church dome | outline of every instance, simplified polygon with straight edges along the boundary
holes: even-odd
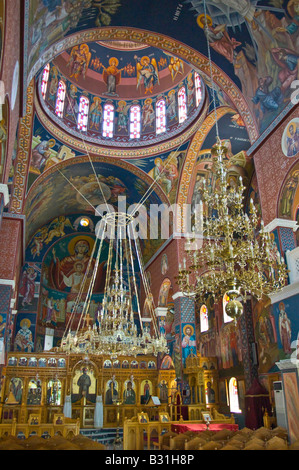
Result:
[[[170,139],[191,129],[197,128],[200,123],[199,116],[204,115],[204,107],[206,99],[204,83],[198,72],[186,61],[158,48],[129,41],[112,40],[83,43],[62,52],[48,63],[39,75],[38,86],[39,101],[47,116],[59,127],[76,137],[97,145],[113,147],[136,148],[155,144]]]

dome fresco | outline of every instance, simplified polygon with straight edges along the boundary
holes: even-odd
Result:
[[[56,124],[76,136],[101,145],[138,147],[159,142],[173,137],[183,131],[195,121],[202,111],[205,99],[204,84],[198,73],[186,62],[173,55],[156,48],[145,46],[135,46],[133,42],[121,41],[123,42],[110,41],[107,46],[103,42],[85,43],[65,51],[48,64],[47,80],[45,84],[44,72],[40,73],[40,102],[46,112]],[[106,105],[110,105],[113,112],[113,126],[110,134],[106,135],[103,131]],[[57,116],[56,110],[57,96],[61,82],[65,85],[65,96],[63,109],[61,115]],[[87,119],[83,132],[78,122],[81,98],[85,100]],[[183,92],[186,110],[184,118],[180,119],[180,96]],[[138,133],[132,133],[132,109],[136,111],[135,126],[139,125]],[[164,127],[160,126],[161,121]]]

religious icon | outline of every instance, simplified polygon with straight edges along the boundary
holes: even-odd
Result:
[[[83,368],[82,373],[77,382],[77,384],[79,388],[79,399],[83,398],[81,397],[85,397],[87,398],[89,394],[89,389],[91,385],[91,381],[90,377],[88,373],[88,369],[87,368]]]
[[[184,62],[180,59],[176,57],[172,56],[171,58],[170,56],[170,61],[168,66],[172,79],[173,82],[178,74],[182,75],[184,72]]]
[[[183,328],[183,332],[184,336],[183,337],[181,347],[182,345],[182,350],[183,364],[185,365],[186,358],[192,354],[196,355],[196,340],[193,326],[189,324],[186,324]]]
[[[118,397],[118,384],[114,377],[108,381],[106,386],[105,399],[105,403],[106,405],[110,405],[117,401]]]
[[[120,83],[121,79],[121,73],[124,69],[125,68],[119,69],[118,68],[119,62],[117,58],[113,57],[112,56],[109,60],[109,66],[106,68],[102,63],[103,71],[103,79],[107,86],[107,90],[106,94],[112,95],[116,95],[116,86]]]
[[[49,281],[51,286],[61,291],[69,291],[68,300],[73,300],[77,298],[79,290],[83,287],[83,292],[86,293],[92,278],[95,264],[95,260],[90,257],[92,248],[94,241],[92,238],[85,236],[77,236],[79,237],[72,238],[68,244],[68,248],[69,256],[60,259],[55,247],[52,249],[53,259],[50,265],[49,274]],[[104,280],[104,267],[105,263],[104,261],[98,266],[97,276],[94,289],[96,291],[100,290]],[[84,285],[81,285],[83,281],[84,279]]]
[[[282,301],[279,304],[279,330],[281,342],[283,350],[283,351],[286,355],[290,355],[292,351],[291,346],[291,335],[292,331],[291,328],[291,323],[289,319],[285,310],[285,305]]]
[[[171,286],[171,282],[169,279],[165,279],[162,284],[160,290],[159,295],[159,299],[158,306],[161,307],[166,307],[167,304],[169,291]]]
[[[34,301],[35,285],[35,281],[37,277],[37,273],[33,267],[29,266],[23,271],[20,289],[19,293],[22,298],[22,307],[24,307],[28,305],[32,305],[33,299]]]
[[[136,394],[134,390],[134,382],[133,382],[130,380],[128,380],[125,385],[125,389],[123,393],[123,403],[126,404],[131,404],[131,405],[136,403]]]
[[[74,77],[77,82],[79,77],[81,74],[85,80],[87,71],[91,58],[91,54],[89,50],[89,46],[86,44],[81,44],[80,46],[76,46],[72,49],[69,60],[67,66],[70,68],[71,78]]]
[[[168,269],[168,260],[167,255],[165,252],[162,256],[161,263],[161,271],[162,275],[165,275]]]
[[[202,14],[197,17],[197,24],[203,29],[209,43],[212,48],[217,52],[222,55],[232,64],[235,56],[234,52],[237,47],[242,44],[234,38],[230,37],[227,31],[227,24],[221,24],[214,26],[212,19],[209,15]]]
[[[21,328],[18,331],[15,337],[15,350],[18,350],[18,347],[21,351],[25,351],[30,352],[34,349],[33,336],[31,330],[30,331],[31,321],[27,318],[25,318],[21,320],[20,324]]]
[[[47,161],[51,156],[52,152],[51,151],[56,144],[56,143],[55,139],[50,139],[48,140],[44,140],[39,143],[34,147],[32,151],[31,166],[30,171],[41,173],[43,171]]]
[[[90,109],[89,126],[91,130],[94,126],[96,130],[99,130],[100,122],[101,124],[102,116],[103,112],[101,104],[101,98],[97,97],[94,97]]]
[[[281,144],[282,146],[282,150],[285,156],[289,157],[293,157],[297,155],[299,151],[299,118],[296,118],[289,122],[284,131]]]

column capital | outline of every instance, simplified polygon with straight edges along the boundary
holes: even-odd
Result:
[[[271,222],[267,224],[264,228],[265,231],[270,232],[279,227],[291,228],[294,232],[299,228],[296,221],[288,219],[274,218]]]
[[[168,312],[168,308],[166,307],[159,307],[155,308],[155,313],[157,317],[162,316],[166,316],[167,312]]]
[[[172,296],[173,300],[175,300],[179,298],[192,298],[190,299],[195,300],[195,293],[187,293],[181,292],[177,292]]]

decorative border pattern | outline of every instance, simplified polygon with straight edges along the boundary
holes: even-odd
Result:
[[[20,214],[22,213],[25,192],[31,153],[31,139],[33,120],[34,83],[33,79],[27,89],[26,115],[21,119],[19,127],[17,157],[12,197],[11,196],[10,212]]]

